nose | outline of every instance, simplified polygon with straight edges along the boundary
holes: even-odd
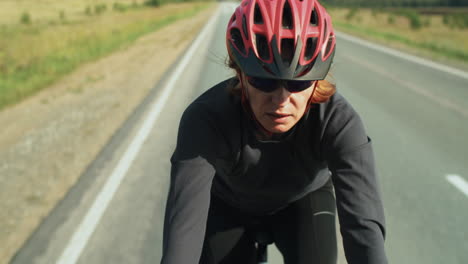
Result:
[[[280,87],[273,92],[271,96],[272,96],[272,102],[277,105],[281,106],[285,105],[290,102],[289,101],[291,93],[287,90],[283,87],[285,86],[280,85]]]

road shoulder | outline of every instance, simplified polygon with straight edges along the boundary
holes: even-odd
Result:
[[[0,134],[0,227],[0,244],[6,245],[0,253],[0,263],[6,263],[21,246],[40,223],[69,190],[111,137],[154,86],[170,66],[187,47],[214,10],[214,6],[191,18],[182,20],[140,39],[133,45],[110,56],[84,66],[38,94],[14,106],[0,112],[0,121],[3,125]]]

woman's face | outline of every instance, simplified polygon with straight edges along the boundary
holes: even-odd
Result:
[[[291,129],[302,117],[312,94],[315,83],[308,88],[300,92],[292,93],[287,90],[283,87],[280,87],[269,93],[263,92],[253,87],[247,80],[246,75],[242,74],[243,83],[246,87],[248,100],[249,100],[251,108],[256,118],[265,129],[272,133],[284,133]]]

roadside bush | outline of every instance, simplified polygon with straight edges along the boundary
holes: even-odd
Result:
[[[353,19],[358,13],[358,8],[351,8],[347,14],[346,16],[346,20],[349,21]]]
[[[444,15],[442,19],[443,24],[448,26],[449,24],[449,15]]]
[[[393,15],[389,15],[387,19],[388,24],[392,24],[391,25],[395,24],[395,16]]]
[[[162,0],[147,0],[145,3],[145,5],[149,6],[158,7],[162,4]]]
[[[462,27],[463,28],[468,28],[468,14],[466,13],[461,13],[456,16],[460,19],[460,23]]]
[[[87,16],[91,16],[92,15],[92,11],[90,6],[87,6],[85,9],[85,13]]]
[[[444,17],[447,21],[447,25],[451,27],[452,28],[459,28],[461,29],[468,28],[468,14],[464,13],[456,13],[458,14],[453,14],[445,16]],[[445,20],[444,23],[445,25]]]
[[[99,15],[100,14],[104,12],[104,10],[105,12],[107,8],[106,4],[98,4],[100,5],[95,5],[94,10],[95,14]]]
[[[113,4],[113,8],[115,11],[124,12],[127,10],[127,6],[124,4],[116,2],[116,3]]]
[[[409,20],[410,24],[410,27],[415,30],[417,30],[421,28],[422,26],[422,24],[420,16],[416,11],[409,9],[401,9],[403,10],[399,10],[398,13],[401,16],[405,17]]]
[[[24,12],[21,16],[20,19],[20,23],[23,24],[31,24],[31,17],[29,13],[28,12]]]
[[[59,13],[59,17],[61,21],[65,21],[66,19],[65,11],[63,10],[62,9]]]

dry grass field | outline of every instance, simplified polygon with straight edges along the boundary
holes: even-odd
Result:
[[[94,12],[95,7],[103,4],[106,5],[108,10],[113,8],[114,3],[118,3],[130,6],[135,5],[142,5],[145,0],[69,0],[65,1],[55,0],[0,0],[0,25],[11,25],[20,23],[21,17],[24,13],[28,13],[30,15],[32,23],[53,23],[61,20],[60,15],[62,11],[66,19],[70,21],[79,21],[87,18],[86,10],[89,6],[90,11]]]
[[[122,0],[118,1],[102,0],[98,1],[84,0],[72,0],[68,1],[54,0],[0,0],[0,109],[18,102],[38,91],[74,70],[78,66],[109,54],[130,44],[141,36],[179,19],[193,15],[205,7],[207,3],[189,3],[169,4],[156,8],[143,5],[143,1]],[[23,12],[27,12],[28,18],[21,19]]]
[[[409,19],[403,16],[398,15],[398,12],[386,12],[368,9],[356,9],[353,15],[351,9],[343,8],[331,8],[330,12],[332,16],[335,27],[339,30],[388,45],[396,47],[416,54],[447,63],[466,69],[468,68],[468,28],[463,28],[451,27],[443,23],[443,15],[438,14],[426,15],[419,15],[421,24],[421,28],[417,29],[412,29]]]

